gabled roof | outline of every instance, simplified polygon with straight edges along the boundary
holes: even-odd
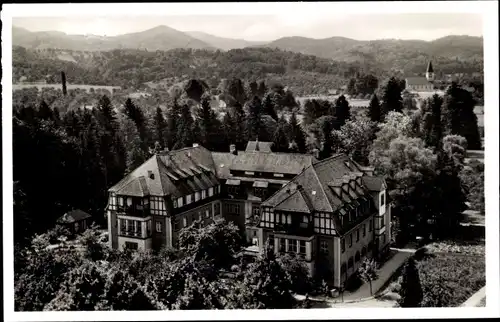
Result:
[[[380,177],[376,177],[364,176],[362,179],[363,183],[368,190],[373,191],[381,191],[386,189],[387,187],[386,183],[384,179]]]
[[[120,194],[138,196],[143,196],[147,195],[162,196],[170,195],[175,197],[179,197],[212,187],[219,184],[216,174],[215,166],[211,152],[201,146],[197,146],[168,152],[163,152],[152,157],[124,178],[108,191]]]
[[[313,164],[317,160],[311,155],[291,153],[277,153],[255,152],[248,152],[239,152],[237,156],[233,160],[231,170],[241,171],[264,172],[272,173],[293,174],[295,175],[299,173],[305,168]]]
[[[365,196],[369,196],[369,191],[368,187],[360,186],[357,182],[354,188],[349,184],[353,181],[357,181],[357,178],[366,176],[362,174],[357,164],[353,162],[344,154],[339,154],[318,162],[310,166],[298,175],[267,200],[262,203],[262,206],[273,207],[277,207],[288,199],[293,191],[297,190],[295,187],[300,185],[302,188],[301,192],[304,197],[304,202],[310,201],[309,207],[311,211],[326,212],[334,212],[343,206],[348,203],[356,203],[356,200],[361,199]],[[369,180],[370,183],[374,182],[385,183],[383,179],[378,178],[374,180]],[[297,198],[295,202],[303,208],[299,196],[292,197]],[[336,188],[341,190],[341,195],[337,194]]]
[[[249,141],[247,144],[245,151],[246,152],[257,152],[255,151],[264,152],[272,152],[271,149],[273,142],[250,141]]]
[[[432,84],[424,77],[408,77],[404,80],[406,81],[406,85],[427,85]]]
[[[276,206],[275,207],[276,210],[288,211],[306,213],[311,213],[312,209],[310,208],[310,204],[307,200],[307,196],[300,190],[296,190],[292,192],[291,191],[289,196]]]
[[[66,223],[72,223],[80,221],[89,218],[91,218],[91,215],[79,209],[75,209],[66,213],[57,220],[57,223],[63,224]]]

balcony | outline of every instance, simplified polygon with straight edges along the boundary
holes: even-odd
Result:
[[[124,215],[128,216],[144,218],[149,216],[151,215],[149,206],[144,206],[139,205],[135,206],[118,206],[117,209],[117,214],[120,215]]]
[[[286,224],[276,223],[274,226],[274,230],[276,233],[280,233],[288,235],[292,235],[305,237],[309,237],[314,235],[315,233],[312,224],[304,223],[293,223],[292,221],[292,224]]]
[[[148,238],[152,237],[152,233],[151,230],[147,230],[145,235],[146,236],[142,235],[141,231],[135,230],[126,229],[124,230],[120,230],[119,235],[120,236],[136,238],[142,238],[140,239]]]

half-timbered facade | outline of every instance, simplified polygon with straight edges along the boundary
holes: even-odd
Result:
[[[303,257],[313,274],[321,272],[331,275],[337,287],[344,282],[356,271],[365,256],[374,256],[386,250],[390,239],[384,225],[389,222],[390,214],[380,200],[385,200],[385,183],[383,179],[371,176],[372,169],[361,167],[344,155],[338,155],[312,164],[262,204],[262,211],[259,226],[262,230],[261,245],[267,240],[273,245],[276,253],[296,253]],[[303,246],[301,251],[296,245]]]
[[[375,255],[387,248],[390,238],[389,232],[390,208],[386,206],[385,181],[372,175],[373,169],[361,167],[344,155],[338,155],[319,162],[313,155],[286,153],[275,153],[271,151],[271,144],[267,142],[249,142],[246,151],[236,151],[232,145],[229,153],[212,152],[198,145],[188,148],[156,154],[110,189],[107,213],[110,247],[117,249],[158,249],[175,245],[180,230],[198,221],[208,224],[218,217],[234,222],[246,233],[248,242],[262,249],[266,242],[270,242],[276,252],[295,253],[304,259],[313,274],[323,269],[333,275],[336,286],[346,280],[358,267],[363,257]]]

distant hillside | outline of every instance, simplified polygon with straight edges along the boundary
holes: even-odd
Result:
[[[256,46],[265,44],[268,42],[249,41],[241,39],[237,39],[220,37],[198,31],[190,31],[185,33],[208,44],[216,48],[224,50],[228,50],[248,47],[252,46]]]
[[[211,87],[216,87],[222,79],[239,78],[245,80],[268,80],[283,81],[298,95],[313,93],[325,93],[346,84],[348,78],[353,77],[360,69],[359,63],[338,62],[314,56],[266,48],[254,48],[236,49],[225,52],[218,52],[210,50],[178,49],[167,51],[150,51],[126,49],[118,49],[110,51],[95,52],[48,49],[27,49],[23,47],[13,47],[13,83],[45,81],[49,83],[60,82],[60,72],[65,70],[68,84],[111,85],[126,88],[154,87],[159,84],[164,87],[192,78],[205,79]],[[383,71],[375,67],[369,71],[382,76]]]
[[[51,48],[84,51],[97,51],[119,49],[126,49],[168,50],[179,48],[208,49],[215,49],[213,46],[182,32],[166,26],[159,26],[148,30],[140,32],[110,37],[97,36],[93,35],[70,35],[60,32],[49,31],[45,32],[31,32],[23,28],[13,27],[13,35],[12,40],[14,45],[25,47],[31,49],[42,49]]]
[[[422,72],[420,66],[430,59],[437,60],[457,60],[482,64],[483,58],[483,38],[468,36],[448,36],[433,41],[411,40],[395,40],[391,39],[385,40],[363,41],[340,37],[335,37],[323,39],[315,39],[303,37],[289,37],[281,38],[259,47],[278,48],[284,50],[297,52],[340,61],[358,61],[367,63],[378,64],[385,69],[402,69],[406,72]],[[411,65],[417,65],[419,69],[415,71]]]

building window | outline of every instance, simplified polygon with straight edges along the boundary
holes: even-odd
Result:
[[[341,252],[344,253],[346,248],[345,245],[345,240],[343,237],[341,240]]]
[[[258,238],[252,238],[252,245],[257,246],[258,246]]]
[[[174,199],[173,202],[173,206],[174,208],[178,208],[178,204],[177,199]]]
[[[353,241],[353,237],[351,233],[349,236],[349,248],[352,247]]]
[[[256,217],[260,216],[260,207],[255,205],[255,206],[252,207],[252,213],[254,217]],[[268,220],[269,222],[269,218],[265,218],[267,222]],[[269,217],[268,215],[270,214],[266,213],[267,217]]]
[[[245,171],[245,175],[247,175],[252,176],[256,174],[253,172]]]
[[[192,194],[190,194],[186,196],[186,205],[190,204],[192,201]]]
[[[345,274],[347,270],[346,267],[346,263],[342,263],[341,268],[341,274]]]
[[[208,196],[210,197],[214,195],[214,188],[212,187],[211,186],[208,190]]]
[[[382,236],[382,244],[385,245],[386,241],[386,236],[384,233]]]
[[[187,227],[188,226],[188,222],[186,217],[183,217],[183,228]]]
[[[288,242],[288,252],[298,253],[297,252],[297,241],[295,240],[289,239]]]
[[[239,186],[230,186],[232,185],[228,186],[227,187],[228,194],[233,195],[238,195],[239,193]]]
[[[292,219],[290,214],[288,214],[287,217],[287,224],[290,225],[292,224]]]
[[[363,224],[362,228],[363,230],[363,237],[367,236],[366,235],[366,224]]]
[[[257,197],[261,198],[265,198],[266,194],[266,189],[264,188],[254,188],[254,195]]]
[[[178,207],[182,207],[183,205],[183,197],[181,197],[177,199],[177,203]]]
[[[205,211],[205,218],[207,218],[207,219],[211,217],[211,208],[207,208]]]
[[[299,240],[299,254],[304,255],[306,254],[306,242],[302,240]]]
[[[162,231],[162,223],[158,221],[156,221],[156,231],[157,233],[161,233]]]
[[[381,200],[380,205],[383,206],[385,205],[385,193],[381,193]]]
[[[359,242],[360,234],[360,232],[358,228],[356,231],[356,242]]]
[[[125,249],[132,250],[137,250],[138,248],[138,243],[130,242],[126,241],[128,242],[125,242]]]
[[[286,248],[285,247],[285,239],[281,238],[279,240],[279,248],[280,252],[285,252]]]
[[[274,173],[273,176],[276,177],[284,177],[284,174],[278,173]]]
[[[268,237],[268,241],[270,246],[273,248],[274,248],[274,237],[271,233]]]
[[[321,240],[320,243],[320,250],[322,254],[327,255],[328,255],[329,251],[328,242],[324,240]]]
[[[174,231],[180,230],[179,229],[179,223],[177,218],[175,218],[174,220],[173,218],[174,224]]]
[[[240,213],[240,205],[238,204],[225,204],[226,211],[228,214],[235,215],[239,215]]]
[[[368,247],[368,251],[372,251],[373,249],[373,242],[369,242]]]
[[[196,192],[195,193],[195,202],[200,200],[200,192],[198,191]]]
[[[361,254],[363,256],[365,256],[367,252],[366,246],[365,245],[362,249]]]

